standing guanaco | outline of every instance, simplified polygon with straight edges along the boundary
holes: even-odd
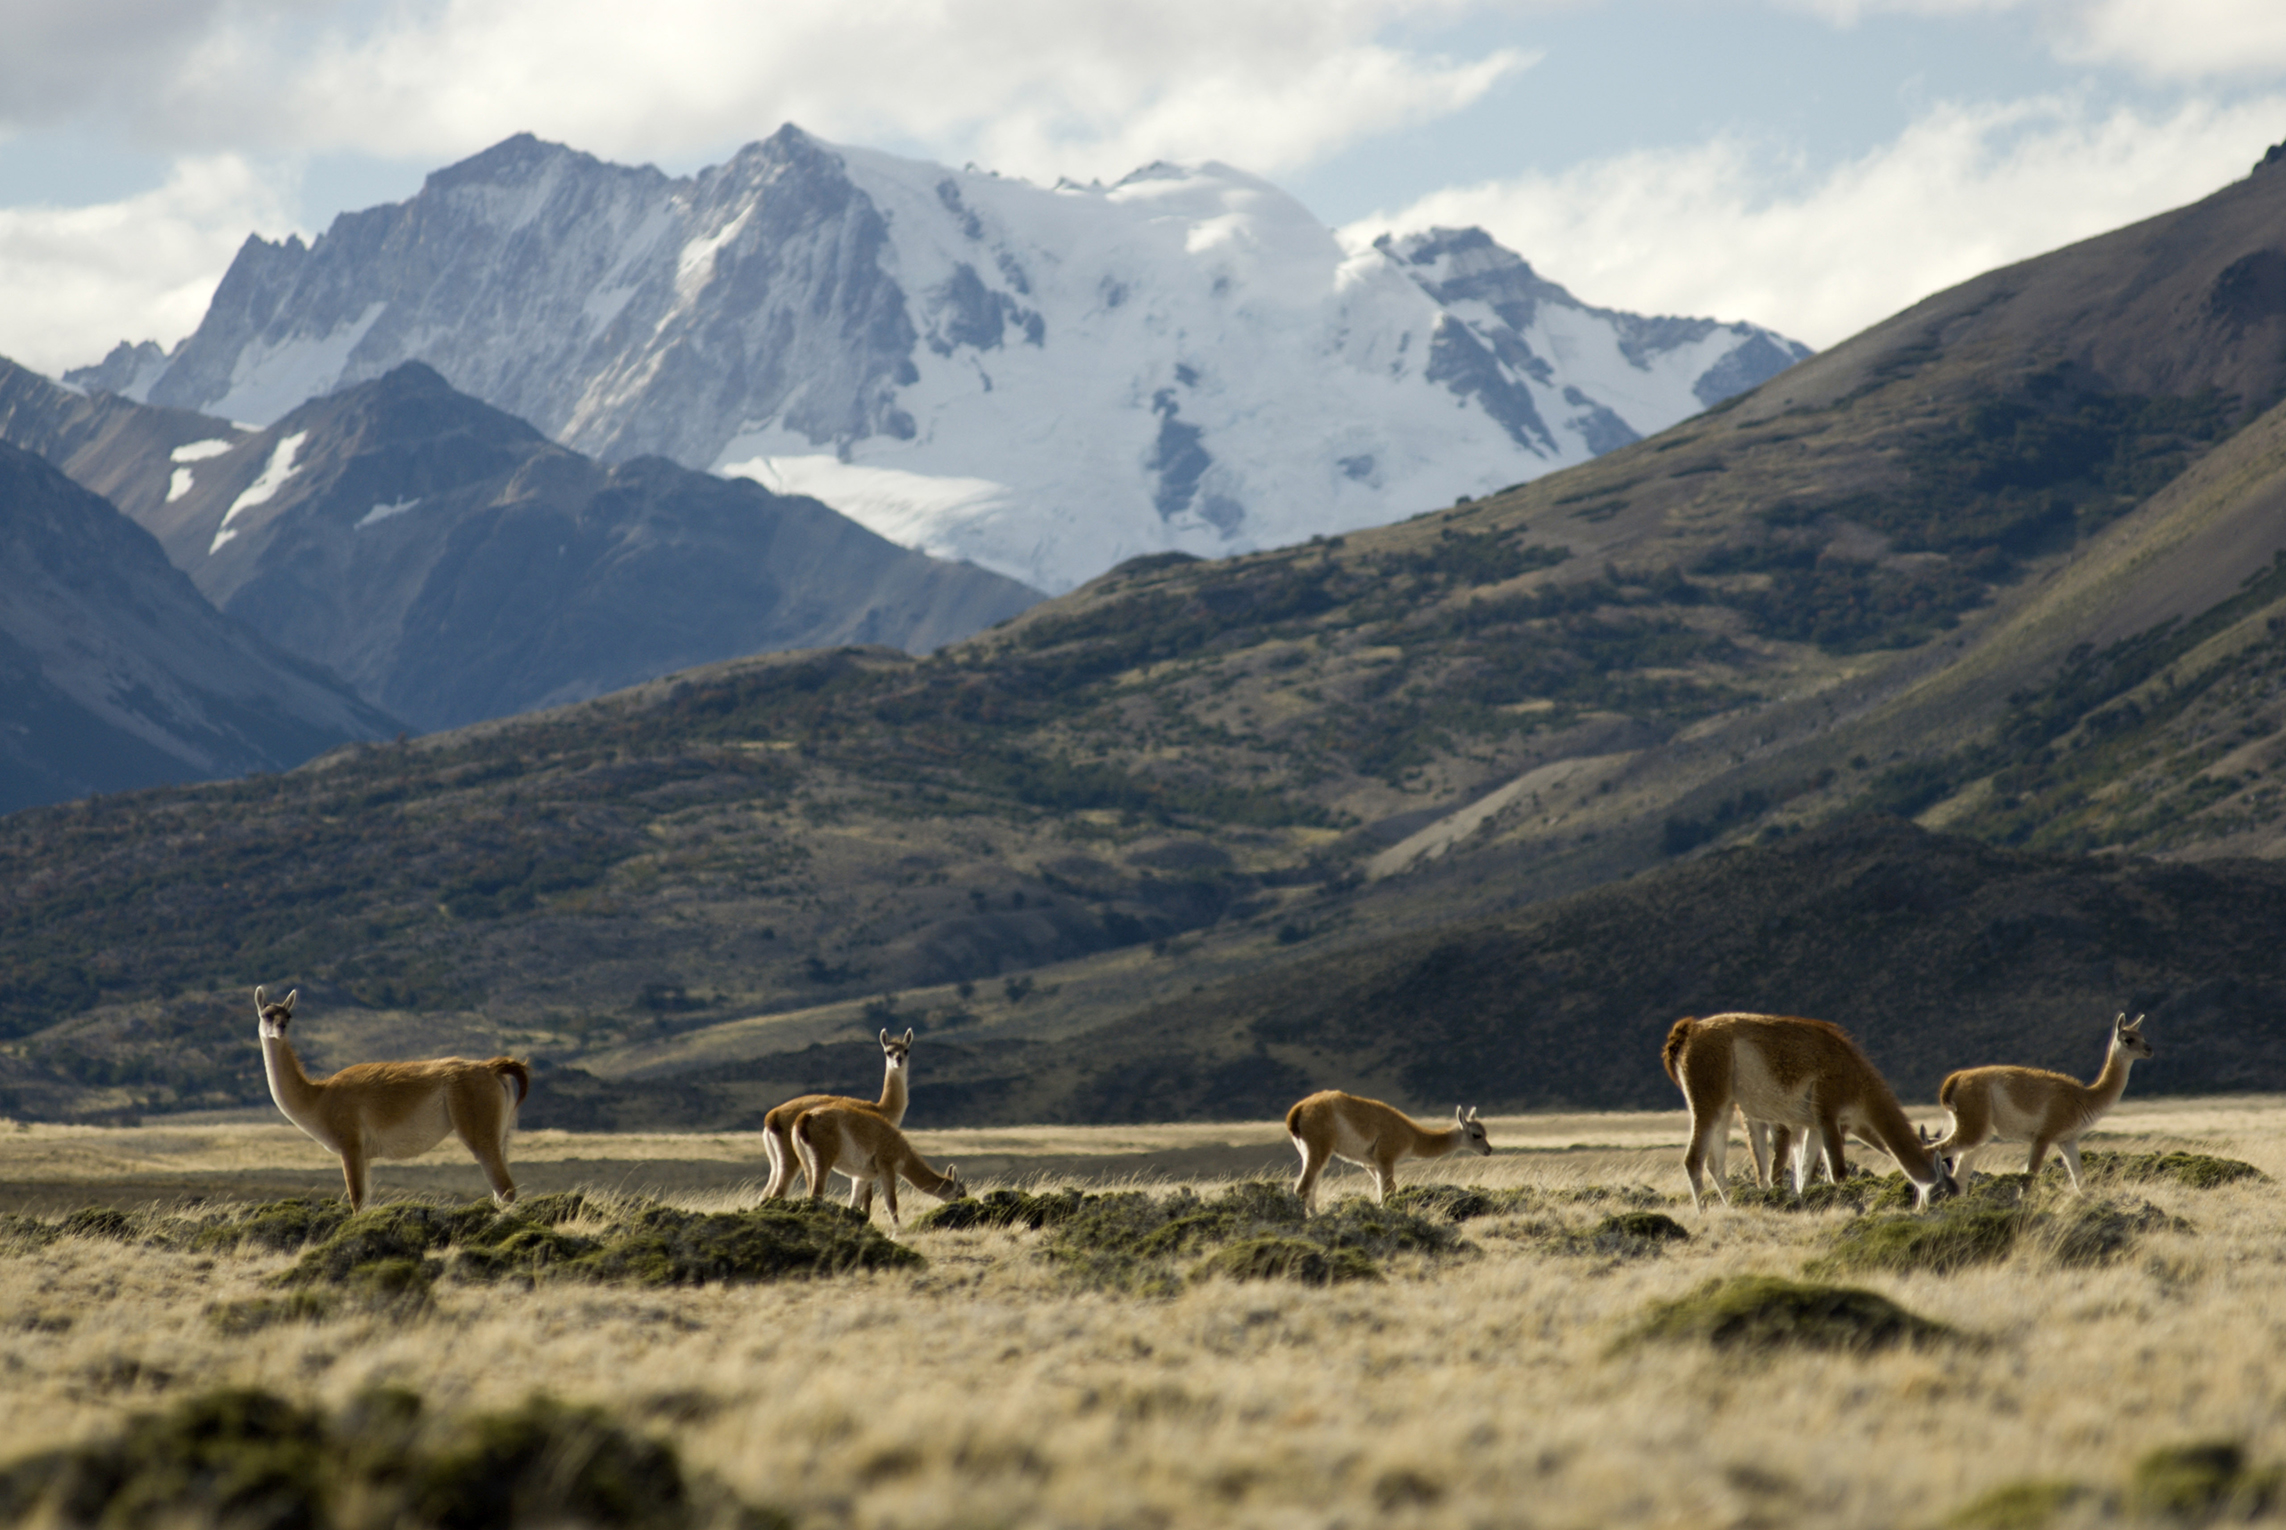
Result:
[[[1986,1066],[1952,1072],[1940,1086],[1939,1101],[1953,1118],[1950,1134],[1932,1144],[1932,1151],[1948,1159],[1957,1178],[1965,1184],[1983,1147],[1995,1140],[2029,1141],[2028,1182],[2039,1174],[2051,1145],[2059,1152],[2075,1192],[2084,1184],[2077,1140],[2109,1111],[2124,1091],[2133,1061],[2156,1055],[2140,1031],[2144,1015],[2129,1023],[2123,1011],[2115,1019],[2102,1069],[2093,1083],[2084,1085],[2064,1074],[2019,1066]]]
[[[319,1081],[306,1076],[286,1035],[299,989],[273,1004],[257,986],[258,1029],[270,1092],[279,1109],[304,1133],[340,1157],[351,1209],[361,1209],[368,1198],[371,1160],[416,1158],[451,1134],[458,1135],[484,1171],[496,1203],[505,1207],[517,1198],[507,1161],[507,1144],[520,1105],[530,1092],[531,1075],[525,1063],[505,1056],[480,1062],[457,1058],[353,1064]]]
[[[869,1212],[873,1190],[878,1185],[894,1225],[898,1220],[897,1184],[900,1176],[927,1193],[947,1201],[964,1198],[968,1192],[950,1163],[941,1175],[930,1168],[911,1147],[901,1131],[868,1105],[855,1102],[814,1107],[798,1116],[790,1133],[808,1178],[810,1199],[822,1199],[827,1177],[836,1170],[854,1179],[851,1208]]]
[[[1684,1093],[1693,1120],[1684,1166],[1696,1206],[1704,1208],[1704,1175],[1711,1169],[1717,1194],[1727,1202],[1725,1171],[1729,1122],[1734,1104],[1748,1120],[1816,1134],[1793,1153],[1794,1190],[1800,1193],[1809,1150],[1821,1151],[1837,1185],[1847,1177],[1843,1148],[1844,1134],[1855,1134],[1888,1152],[1915,1186],[1919,1205],[1957,1193],[1958,1185],[1920,1140],[1889,1087],[1845,1032],[1827,1022],[1796,1017],[1732,1013],[1676,1021],[1661,1052],[1663,1067]]]
[[[822,1094],[800,1095],[773,1108],[764,1116],[764,1147],[770,1163],[770,1176],[762,1196],[767,1201],[787,1194],[800,1159],[791,1146],[792,1126],[805,1111],[829,1105],[846,1105],[874,1110],[893,1126],[901,1126],[908,1104],[908,1063],[915,1032],[909,1028],[901,1038],[893,1038],[883,1029],[878,1033],[886,1068],[879,1102]],[[866,1205],[870,1203],[870,1187],[865,1187]]]
[[[1488,1156],[1493,1150],[1475,1109],[1455,1108],[1456,1125],[1440,1129],[1423,1128],[1404,1113],[1380,1101],[1331,1090],[1311,1094],[1291,1107],[1284,1120],[1303,1164],[1294,1188],[1309,1212],[1314,1212],[1318,1180],[1331,1159],[1339,1158],[1368,1169],[1374,1178],[1376,1202],[1383,1202],[1394,1185],[1394,1166],[1404,1158],[1434,1159],[1467,1150]]]

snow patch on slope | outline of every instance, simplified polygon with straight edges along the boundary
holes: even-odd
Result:
[[[238,535],[238,529],[231,524],[244,512],[269,501],[296,472],[296,457],[309,435],[307,430],[296,432],[281,439],[254,483],[236,498],[226,512],[208,549],[210,557]]]
[[[344,378],[352,354],[387,307],[384,301],[370,302],[357,319],[320,338],[292,338],[273,346],[257,339],[241,351],[233,368],[230,389],[206,411],[233,420],[274,421],[308,399],[332,391]]]

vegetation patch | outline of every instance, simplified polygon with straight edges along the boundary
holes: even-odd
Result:
[[[1901,1344],[1922,1344],[1960,1337],[1950,1327],[1918,1316],[1877,1293],[1850,1287],[1797,1282],[1773,1276],[1741,1276],[1708,1282],[1680,1299],[1653,1305],[1640,1324],[1620,1340],[1620,1349],[1643,1343],[1703,1343],[1722,1349],[1767,1351],[1790,1348],[1864,1353]]]
[[[1300,1199],[1280,1182],[1238,1183],[1210,1201],[1185,1188],[1166,1195],[1132,1192],[1031,1195],[1011,1191],[939,1208],[917,1224],[937,1228],[1020,1226],[1047,1231],[1039,1254],[1077,1285],[1168,1295],[1180,1288],[1185,1265],[1192,1278],[1291,1279],[1317,1284],[1379,1277],[1378,1261],[1394,1256],[1446,1257],[1468,1249],[1454,1230],[1452,1217],[1355,1198],[1308,1217]]]
[[[1288,1280],[1318,1286],[1357,1281],[1379,1281],[1383,1276],[1374,1261],[1354,1249],[1330,1248],[1304,1238],[1274,1236],[1250,1239],[1226,1246],[1199,1263],[1189,1275],[1193,1282],[1218,1277],[1236,1280]]]
[[[1978,1176],[1970,1192],[1920,1211],[1871,1210],[1840,1227],[1827,1254],[1806,1267],[1815,1276],[1856,1271],[1945,1272],[2004,1259],[2021,1244],[2038,1250],[2057,1264],[2084,1266],[2111,1262],[2135,1247],[2144,1234],[2155,1231],[2189,1231],[2191,1225],[2150,1204],[2077,1196],[2047,1204],[2025,1204],[2025,1176]]]
[[[1970,1502],[1944,1520],[1947,1530],[2045,1530],[2058,1516],[2095,1495],[2092,1488],[2064,1479],[2029,1479],[2000,1486]]]
[[[1533,1211],[1545,1198],[1543,1193],[1528,1187],[1500,1189],[1442,1184],[1408,1186],[1393,1192],[1389,1198],[1390,1207],[1434,1220],[1439,1218],[1456,1223],[1487,1216],[1510,1215]]]
[[[2129,1154],[2091,1151],[2083,1153],[2082,1166],[2092,1183],[2170,1181],[2193,1189],[2206,1190],[2245,1180],[2266,1181],[2270,1177],[2254,1165],[2239,1160],[2189,1152]]]
[[[2242,1446],[2234,1442],[2201,1442],[2162,1447],[2144,1456],[2135,1466],[2126,1491],[2126,1506],[2137,1518],[2162,1519],[2185,1524],[2205,1524],[2221,1519],[2241,1521],[2264,1517],[2278,1502],[2286,1471],[2276,1466],[2250,1470]]]
[[[364,1393],[333,1418],[257,1389],[222,1389],[188,1398],[166,1412],[135,1416],[110,1438],[17,1459],[0,1469],[0,1520],[139,1529],[190,1523],[296,1530],[449,1530],[573,1524],[629,1530],[692,1530],[730,1524],[757,1530],[790,1522],[738,1502],[717,1484],[686,1474],[672,1445],[630,1432],[599,1411],[534,1397],[515,1410],[430,1420],[417,1396],[394,1388]]]

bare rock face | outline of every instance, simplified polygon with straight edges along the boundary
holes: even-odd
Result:
[[[653,454],[820,497],[892,539],[1060,592],[1132,556],[1176,550],[1214,556],[1349,530],[1522,481],[1661,429],[1809,354],[1756,325],[1636,317],[1583,305],[1477,230],[1439,230],[1353,252],[1276,187],[1223,165],[1150,165],[1114,185],[1044,187],[822,143],[790,125],[718,166],[679,180],[521,135],[434,175],[412,200],[342,216],[316,243],[247,241],[199,329],[163,359],[128,345],[70,381],[267,427],[306,400],[416,361],[563,444],[613,463]]]
[[[104,791],[286,768],[345,742],[386,737],[402,727],[327,672],[289,655],[213,608],[148,535],[106,502],[30,452],[0,442],[0,784],[0,812]]]
[[[777,649],[872,643],[925,652],[1017,613],[1040,599],[1037,592],[993,573],[900,548],[811,499],[776,495],[749,481],[718,478],[648,455],[606,466],[550,441],[526,423],[453,390],[429,366],[409,362],[380,378],[298,406],[265,430],[103,394],[79,396],[20,370],[0,367],[0,437],[43,450],[82,481],[103,484],[216,606],[289,651],[332,668],[376,704],[427,730],[588,698],[698,664]]]

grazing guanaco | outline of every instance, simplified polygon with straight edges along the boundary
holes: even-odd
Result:
[[[792,1126],[805,1111],[830,1105],[852,1106],[874,1110],[893,1126],[901,1126],[908,1104],[908,1061],[915,1033],[909,1028],[901,1038],[893,1038],[883,1029],[878,1033],[886,1068],[879,1102],[822,1094],[798,1096],[771,1109],[764,1118],[764,1147],[770,1163],[770,1176],[762,1197],[767,1201],[788,1194],[799,1160],[791,1145]],[[870,1186],[866,1186],[866,1204],[859,1209],[870,1209]]]
[[[1488,1156],[1493,1150],[1475,1109],[1455,1107],[1456,1125],[1440,1129],[1425,1128],[1386,1103],[1333,1090],[1312,1094],[1291,1107],[1284,1120],[1303,1164],[1294,1189],[1304,1202],[1306,1212],[1314,1212],[1318,1180],[1333,1157],[1367,1168],[1373,1176],[1377,1203],[1384,1203],[1394,1184],[1395,1164],[1406,1158],[1434,1159],[1467,1150]]]
[[[1695,1204],[1704,1210],[1704,1175],[1711,1169],[1717,1194],[1727,1202],[1725,1171],[1729,1122],[1734,1105],[1747,1119],[1810,1134],[1793,1154],[1794,1190],[1800,1192],[1810,1151],[1821,1151],[1837,1185],[1848,1176],[1843,1149],[1844,1134],[1855,1134],[1890,1155],[1914,1184],[1920,1206],[1958,1191],[1945,1167],[1920,1140],[1890,1088],[1846,1034],[1827,1022],[1796,1017],[1732,1013],[1676,1021],[1661,1052],[1663,1067],[1684,1093],[1693,1120],[1684,1166]]]
[[[1947,1159],[1956,1177],[1965,1184],[1983,1147],[1995,1140],[2029,1141],[2028,1182],[2038,1176],[2051,1146],[2059,1152],[2075,1192],[2084,1184],[2077,1140],[2109,1111],[2124,1091],[2133,1061],[2156,1055],[2140,1031],[2144,1015],[2130,1023],[2123,1012],[2115,1018],[2102,1070],[2091,1085],[2057,1072],[2017,1066],[1987,1066],[1952,1072],[1940,1086],[1939,1101],[1952,1117],[1951,1133],[1932,1144],[1932,1151]]]
[[[941,1175],[928,1167],[898,1128],[863,1102],[814,1107],[797,1117],[790,1135],[807,1175],[810,1199],[822,1198],[828,1175],[837,1171],[854,1179],[851,1207],[869,1213],[873,1188],[878,1185],[894,1225],[898,1220],[897,1182],[900,1176],[928,1194],[947,1201],[964,1198],[968,1192],[950,1163]]]
[[[307,1077],[286,1037],[299,989],[272,1004],[257,986],[258,1028],[270,1092],[279,1109],[304,1133],[339,1156],[351,1209],[360,1210],[368,1198],[371,1160],[416,1158],[450,1135],[458,1135],[484,1171],[498,1206],[514,1202],[517,1191],[508,1169],[507,1146],[519,1106],[530,1092],[531,1076],[526,1063],[504,1056],[480,1062],[459,1058],[353,1064],[319,1081]]]

